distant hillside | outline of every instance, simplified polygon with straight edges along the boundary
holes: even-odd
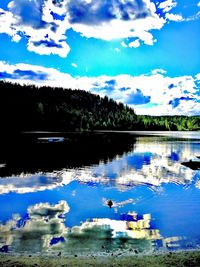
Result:
[[[143,130],[147,130],[166,131],[195,131],[200,130],[200,116],[190,116],[192,117],[186,116],[151,116],[141,115],[136,117],[138,117],[138,129]]]
[[[136,116],[134,110],[122,104],[118,104],[113,100],[105,96],[104,98],[82,90],[76,90],[57,88],[44,87],[38,88],[34,86],[22,86],[18,84],[13,84],[2,81],[0,81],[0,116],[1,124],[3,129],[18,130],[62,130],[66,131],[83,130],[106,129],[132,129]]]
[[[140,115],[136,115],[133,109],[121,103],[117,103],[106,96],[104,98],[82,90],[75,90],[59,88],[43,87],[38,88],[32,85],[29,86],[16,84],[0,81],[0,115],[1,131],[22,131],[39,130],[62,131],[102,130],[185,130],[200,130],[200,116],[186,117],[188,116],[160,116],[156,117]]]

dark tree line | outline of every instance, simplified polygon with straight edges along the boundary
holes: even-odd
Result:
[[[117,104],[114,100],[110,99],[106,96],[102,99],[101,97],[82,90],[76,90],[46,87],[38,88],[32,85],[28,86],[22,86],[18,84],[14,84],[1,81],[0,84],[0,116],[1,124],[5,129],[28,130],[62,130],[66,131],[103,129],[130,129],[136,117],[134,110],[122,104]]]
[[[1,131],[18,131],[41,130],[71,131],[94,130],[200,130],[200,117],[172,116],[162,116],[158,117],[144,116],[137,116],[133,109],[121,103],[116,103],[113,99],[109,99],[106,95],[103,99],[101,97],[82,90],[75,90],[59,88],[53,88],[45,86],[40,88],[30,85],[29,86],[9,83],[4,81],[0,81],[0,115]]]

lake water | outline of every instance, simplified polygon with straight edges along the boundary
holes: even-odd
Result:
[[[0,163],[0,252],[24,253],[87,254],[99,253],[105,255],[112,253],[117,255],[123,253],[133,254],[142,252],[151,253],[155,251],[162,251],[199,248],[200,242],[200,171],[190,169],[180,163],[191,160],[198,160],[197,156],[200,156],[200,133],[159,133],[145,132],[108,133],[83,134],[39,133],[25,133],[20,136],[11,136],[1,140]]]

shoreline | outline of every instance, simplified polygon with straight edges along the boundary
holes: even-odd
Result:
[[[107,255],[103,256],[97,255],[84,256],[74,255],[69,256],[53,255],[37,255],[33,254],[21,255],[4,254],[0,253],[0,267],[26,267],[39,266],[43,267],[48,266],[53,267],[60,266],[65,267],[70,266],[96,266],[116,266],[114,267],[121,266],[155,267],[180,266],[178,267],[186,266],[195,267],[200,266],[200,250],[192,250],[188,251],[184,251],[168,252],[157,253],[149,255],[141,255],[143,254],[135,255]]]

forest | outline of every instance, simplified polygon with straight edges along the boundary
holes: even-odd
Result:
[[[15,84],[3,81],[0,81],[0,112],[1,132],[16,131],[16,132],[27,131],[45,130],[52,131],[77,131],[110,130],[161,130],[172,131],[200,130],[200,116],[155,116],[137,115],[133,109],[121,103],[118,103],[106,96],[102,98],[98,95],[93,94],[82,90],[77,90],[58,88],[54,88],[45,86],[41,87],[37,87],[33,85],[23,85]]]

